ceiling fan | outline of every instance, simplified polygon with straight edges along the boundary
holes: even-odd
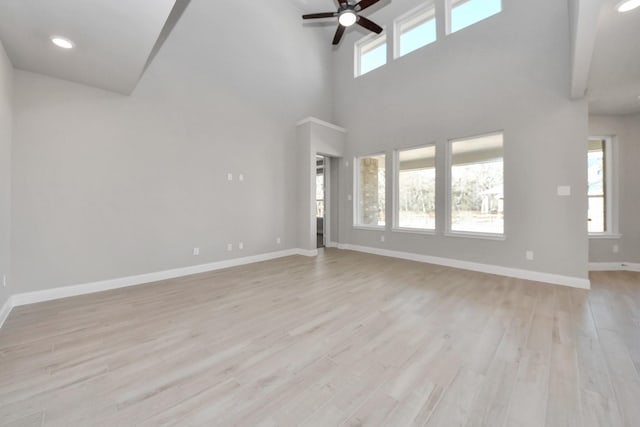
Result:
[[[308,14],[302,16],[303,19],[317,19],[338,17],[338,27],[333,40],[333,45],[337,45],[340,41],[347,27],[357,24],[369,30],[378,34],[383,31],[382,27],[361,15],[359,13],[381,0],[362,0],[354,4],[350,4],[348,0],[338,0],[339,4],[339,8],[336,12],[332,12]]]

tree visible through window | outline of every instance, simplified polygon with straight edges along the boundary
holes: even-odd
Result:
[[[451,142],[450,208],[450,231],[500,234],[504,234],[503,138],[502,134],[494,134],[485,136]]]
[[[427,229],[435,230],[435,203],[436,181],[435,158],[435,146],[425,147],[398,152],[397,176],[398,194],[396,211],[397,215],[397,227],[402,228]]]

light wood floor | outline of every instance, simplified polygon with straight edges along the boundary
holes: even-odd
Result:
[[[564,426],[639,426],[640,418],[640,274],[627,272],[593,273],[591,292],[345,251],[329,250],[318,258],[292,257],[155,284],[15,308],[0,332],[0,426],[240,425],[245,426],[293,425]]]

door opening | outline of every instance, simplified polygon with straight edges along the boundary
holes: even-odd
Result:
[[[326,190],[326,185],[327,181],[326,176],[326,169],[328,158],[318,155],[316,157],[316,184],[315,188],[316,212],[316,248],[325,248],[326,230]]]

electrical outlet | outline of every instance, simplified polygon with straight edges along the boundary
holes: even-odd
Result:
[[[618,253],[619,251],[619,246],[618,244],[614,244],[612,248],[613,253]]]
[[[278,244],[281,244],[281,239],[279,236],[276,240],[277,245]]]
[[[526,259],[530,261],[534,260],[534,252],[532,251],[526,251]]]
[[[385,242],[385,237],[383,234],[381,237],[380,235],[380,240],[381,242]]]
[[[558,186],[557,189],[557,195],[560,196],[570,196],[571,194],[571,188],[572,187],[564,185],[566,186]]]
[[[240,242],[238,245],[238,249],[241,250],[243,250],[244,246],[243,242]]]
[[[352,195],[351,194],[347,195],[348,202],[349,201],[353,200],[352,199]]]
[[[196,247],[196,248],[193,249],[193,255],[196,256],[200,254],[200,249]]]
[[[347,159],[345,162],[345,166],[348,167],[349,167],[349,162]]]
[[[227,246],[227,251],[232,251],[233,249],[233,245],[232,243],[228,243]]]
[[[244,176],[243,174],[239,174],[238,179],[238,180],[242,182],[243,180],[244,182]]]
[[[228,173],[227,176],[228,181],[233,181],[233,175],[232,173]]]

